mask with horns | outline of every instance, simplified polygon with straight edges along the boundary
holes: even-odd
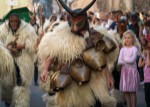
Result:
[[[58,0],[59,2],[62,6],[71,16],[71,25],[70,23],[71,27],[71,32],[78,34],[79,34],[80,31],[84,29],[87,30],[89,28],[87,19],[87,15],[86,11],[97,1],[95,0],[94,0],[88,5],[84,8],[83,9],[79,9],[71,10],[62,0]]]

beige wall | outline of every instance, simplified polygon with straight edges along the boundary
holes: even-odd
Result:
[[[10,0],[0,0],[0,18],[2,18],[11,8],[11,7],[7,5],[7,2]],[[13,1],[17,1],[18,5],[13,7],[14,8],[24,7],[28,5],[28,1],[30,0],[15,0]]]
[[[79,8],[83,8],[88,5],[91,1],[92,0],[74,0],[74,1],[71,8],[74,10],[75,9]],[[95,2],[95,3],[89,10],[89,11],[98,12],[99,10],[97,6],[97,2]]]

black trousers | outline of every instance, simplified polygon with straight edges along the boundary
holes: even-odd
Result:
[[[19,87],[20,85],[21,87],[22,83],[20,72],[19,66],[15,63],[14,63],[16,71],[16,82]]]
[[[140,77],[140,81],[143,81],[144,80],[144,76],[143,67],[142,68],[138,68],[139,73]]]
[[[101,103],[97,98],[94,105],[95,106],[90,106],[93,107],[101,107]]]
[[[38,67],[36,63],[34,65],[34,83],[36,84],[38,81]]]
[[[145,99],[147,106],[148,107],[150,107],[150,83],[145,83],[144,86],[145,95]]]
[[[99,100],[96,100],[96,105],[95,103],[94,107],[101,107],[101,104]]]

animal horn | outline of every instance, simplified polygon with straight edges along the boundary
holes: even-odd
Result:
[[[62,8],[59,2],[57,1],[59,0],[56,0],[57,4],[59,8],[59,13],[62,13]]]
[[[58,0],[59,2],[62,6],[69,14],[73,15],[73,11],[61,0]]]
[[[28,13],[30,20],[32,17],[32,15],[29,11]]]
[[[83,9],[78,13],[79,16],[86,12],[96,1],[97,0],[93,0],[92,2]]]

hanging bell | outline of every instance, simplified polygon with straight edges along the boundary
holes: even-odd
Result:
[[[54,91],[58,91],[63,90],[66,88],[72,83],[72,79],[70,75],[66,74],[58,74],[54,80],[54,83],[55,87]]]
[[[107,63],[105,56],[103,51],[99,51],[94,48],[91,48],[87,50],[83,53],[83,58],[86,64],[88,65],[95,70],[98,71],[106,65]]]
[[[80,85],[82,85],[84,83],[88,82],[90,79],[91,73],[91,69],[86,65],[82,59],[76,59],[78,60],[74,60],[76,61],[72,64],[70,72],[69,72],[72,78]]]

